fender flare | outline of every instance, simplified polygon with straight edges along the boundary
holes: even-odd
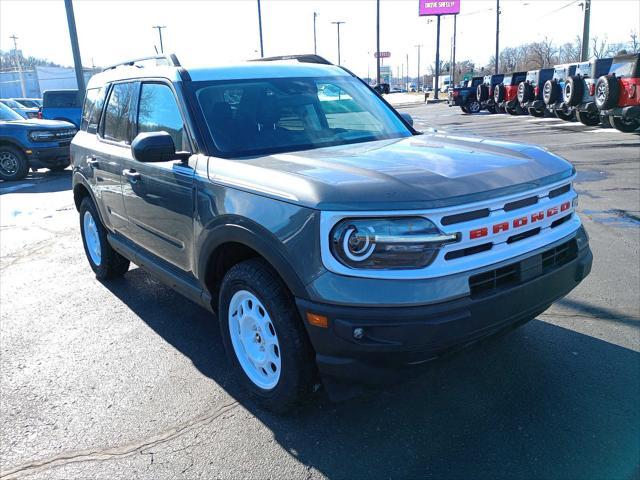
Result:
[[[214,251],[225,243],[238,243],[250,248],[264,258],[274,269],[282,279],[294,296],[301,298],[307,298],[305,286],[296,271],[287,259],[286,251],[279,240],[269,231],[263,227],[243,217],[225,216],[216,220],[216,225],[207,227],[204,239],[197,251],[198,258],[197,263],[197,276],[202,285],[207,289],[206,280],[208,274],[209,262]]]
[[[100,217],[101,224],[102,222],[106,229],[108,224],[104,221],[103,214],[101,210],[100,205],[95,198],[95,194],[93,190],[84,176],[77,170],[72,173],[72,192],[74,196],[74,205],[75,203],[75,190],[78,185],[82,185],[88,192],[89,196],[93,202]],[[79,204],[75,206],[79,211]]]

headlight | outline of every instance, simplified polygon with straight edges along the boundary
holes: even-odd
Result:
[[[444,234],[428,219],[421,217],[404,217],[400,218],[372,218],[344,219],[334,226],[330,235],[330,246],[333,256],[347,267],[359,269],[417,269],[426,267],[433,262],[441,246],[458,240],[457,234]]]

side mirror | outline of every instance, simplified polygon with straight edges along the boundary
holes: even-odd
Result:
[[[409,125],[413,126],[413,120],[410,114],[409,114],[405,112],[401,112],[400,115]]]
[[[131,145],[132,154],[135,160],[146,163],[155,162],[163,162],[175,160],[185,161],[192,155],[188,152],[176,152],[174,142],[170,134],[164,131],[158,132],[151,132],[141,133],[136,136]]]

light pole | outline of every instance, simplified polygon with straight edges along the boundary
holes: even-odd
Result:
[[[456,61],[456,37],[457,17],[457,13],[454,17],[453,43],[452,66],[451,75],[451,79],[450,83],[452,87],[455,85]]]
[[[380,0],[376,0],[376,5],[377,12],[376,37],[376,84],[380,86],[381,80],[380,67],[381,63],[380,56]]]
[[[345,21],[335,21],[330,23],[337,25],[337,36],[338,56],[338,64],[340,67],[341,63],[340,44],[340,25],[346,23]]]
[[[589,38],[590,16],[590,10],[591,0],[585,0],[583,7],[584,7],[584,12],[583,33],[582,38],[581,61],[588,61],[589,47]]]
[[[422,46],[421,44],[417,45],[414,46],[417,48],[417,84],[416,91],[419,92],[420,90],[420,50]]]
[[[260,53],[262,59],[264,57],[263,40],[262,26],[261,11],[261,4],[260,0],[257,0],[258,13],[259,29],[260,49]]]
[[[17,42],[18,37],[14,35],[10,36],[14,43],[14,59],[19,75],[21,87],[22,96],[26,98],[26,88],[22,68],[21,61],[18,55]]]
[[[80,94],[80,98],[83,102],[85,90],[85,83],[80,53],[74,14],[72,0],[65,0],[65,6],[71,43],[78,90]]]
[[[499,27],[500,9],[499,0],[496,0],[496,35],[495,58],[495,62],[494,73],[498,75],[499,67]]]
[[[408,92],[409,86],[409,55],[407,52],[406,57],[406,63],[407,67],[406,72],[406,82],[405,87],[407,90]]]
[[[313,14],[313,25],[314,45],[314,54],[317,54],[317,46],[316,27],[316,19],[318,15],[318,13],[314,11]]]
[[[160,51],[163,55],[164,51],[163,46],[162,29],[166,28],[166,26],[155,25],[151,27],[154,28],[158,30],[160,46]]]

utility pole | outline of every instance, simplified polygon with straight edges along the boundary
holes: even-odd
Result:
[[[587,61],[589,53],[589,38],[590,16],[590,8],[591,0],[584,0],[584,6],[583,4],[584,12],[584,16],[583,31],[582,40],[581,61]]]
[[[155,25],[151,27],[154,28],[158,30],[160,46],[160,53],[163,54],[164,54],[163,42],[162,33],[162,29],[166,28],[166,26]]]
[[[18,55],[17,42],[18,37],[14,35],[10,36],[9,38],[13,39],[14,45],[14,59],[18,70],[21,87],[22,96],[25,97],[27,96],[25,82],[21,63],[22,64],[21,60]]]
[[[316,19],[318,15],[318,13],[314,11],[313,14],[313,25],[314,45],[314,54],[317,54],[317,46],[316,27]]]
[[[330,23],[337,25],[337,36],[338,56],[338,64],[340,67],[341,63],[341,59],[340,38],[340,25],[345,23],[347,22],[341,21],[335,21]]]
[[[498,74],[499,70],[499,30],[500,8],[500,3],[499,5],[500,0],[496,0],[496,36],[495,57],[495,61],[494,74]]]
[[[407,52],[406,57],[407,70],[406,73],[406,81],[405,88],[408,90],[410,78],[409,73],[409,56]]]
[[[437,28],[436,51],[436,55],[435,76],[434,97],[436,100],[439,99],[439,87],[440,65],[440,56],[439,52],[440,44],[440,35],[441,19],[441,15],[437,15]]]
[[[71,44],[78,89],[81,101],[84,97],[85,89],[85,83],[79,47],[74,13],[73,9],[72,0],[65,0],[65,5]]]
[[[262,24],[261,13],[261,4],[260,0],[257,0],[258,12],[259,29],[260,49],[260,53],[262,59],[264,57],[263,40]]]
[[[454,85],[455,87],[456,64],[456,43],[457,17],[457,13],[454,17],[453,43],[452,67],[451,80],[450,85],[451,83],[452,89]]]
[[[419,92],[420,90],[420,50],[422,46],[422,45],[415,45],[416,49],[417,47],[417,84],[416,91]]]
[[[380,65],[380,0],[376,0],[377,17],[376,36],[376,63],[377,67],[376,80],[376,84],[380,86],[381,80]]]

